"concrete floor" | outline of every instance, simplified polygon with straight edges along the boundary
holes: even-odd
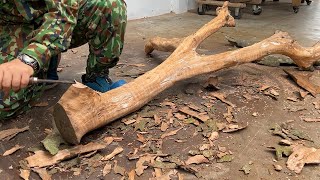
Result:
[[[298,117],[303,116],[319,117],[319,113],[314,110],[312,103],[320,100],[320,96],[315,97],[307,96],[305,100],[295,103],[285,100],[300,89],[289,79],[285,75],[281,68],[294,68],[292,67],[268,67],[255,64],[246,64],[210,74],[193,78],[179,83],[158,96],[156,102],[160,102],[168,97],[177,96],[185,102],[192,102],[199,103],[203,100],[197,95],[192,96],[184,94],[184,90],[192,83],[195,90],[202,89],[201,84],[210,76],[220,76],[221,91],[229,95],[228,99],[240,108],[234,117],[240,122],[249,122],[249,127],[243,131],[232,134],[221,134],[217,144],[227,147],[234,153],[235,159],[230,163],[216,164],[216,163],[200,166],[213,179],[320,179],[320,166],[307,166],[300,175],[296,175],[285,168],[280,173],[273,170],[273,163],[274,153],[267,151],[267,147],[277,144],[280,138],[272,135],[269,131],[270,126],[276,122],[280,123],[290,120],[295,120],[292,124],[295,128],[305,131],[314,141],[313,146],[317,147],[320,143],[320,129],[317,123],[305,123]],[[237,25],[235,28],[223,28],[205,41],[199,48],[199,52],[209,54],[217,53],[232,49],[224,38],[225,35],[252,40],[261,40],[272,35],[275,30],[280,30],[290,32],[291,36],[305,46],[310,46],[320,40],[320,2],[316,1],[310,6],[301,6],[299,14],[294,14],[288,1],[268,2],[264,6],[263,13],[259,16],[255,16],[250,13],[250,9],[245,10],[242,19],[236,21]],[[147,39],[156,36],[169,37],[183,37],[192,33],[214,17],[209,15],[201,16],[191,12],[177,15],[171,14],[128,22],[125,47],[120,63],[143,63],[147,66],[139,68],[144,71],[148,71],[163,61],[170,54],[161,52],[155,52],[153,57],[146,57],[144,53],[144,44]],[[45,138],[45,128],[51,128],[52,114],[52,107],[69,86],[60,84],[58,87],[47,92],[40,101],[49,101],[49,106],[34,109],[21,117],[0,123],[0,130],[16,127],[22,127],[29,125],[31,130],[20,135],[9,141],[1,142],[0,153],[17,144],[27,146],[13,155],[0,158],[0,179],[18,179],[19,169],[19,161],[28,156],[27,148],[36,146]],[[79,80],[84,71],[88,52],[86,45],[63,54],[62,65],[70,65],[70,67],[65,67],[60,74],[61,79],[70,80],[74,79]],[[135,132],[129,131],[123,136],[119,130],[120,122],[116,122],[86,136],[83,141],[95,140],[103,134],[110,135],[110,128],[116,134],[124,137],[124,141],[118,143],[125,149],[124,155],[133,149],[128,144],[139,145],[135,139]],[[193,142],[181,143],[176,143],[172,140],[163,141],[163,153],[171,153],[179,151],[186,157],[188,151],[198,145],[203,144],[201,135],[193,137]],[[253,92],[256,85],[268,84],[279,88],[280,98],[276,101],[262,94],[256,94],[252,100],[245,100],[241,94]],[[96,177],[102,172],[99,166],[94,174],[89,175],[85,171],[79,176],[72,176],[72,173],[56,173],[52,179],[102,179]],[[132,67],[118,66],[111,71],[111,79],[125,79],[132,82],[131,77],[121,77],[125,72],[132,71]],[[128,171],[134,168],[136,161],[128,161],[125,156],[115,158]],[[224,105],[220,103],[215,103],[216,110],[215,117],[222,120],[226,110]],[[252,169],[249,176],[238,170],[249,161],[253,161]],[[193,132],[193,127],[189,126],[178,136],[191,137]],[[286,107],[303,106],[306,110],[295,112],[289,112]],[[148,170],[138,179],[148,179],[153,171]],[[120,176],[111,173],[104,179],[120,179]],[[100,154],[107,154],[113,150],[115,146],[109,146]],[[241,86],[235,86],[239,81],[240,76],[243,80]],[[185,179],[195,179],[195,176],[185,175]],[[38,175],[32,174],[32,179],[39,179]],[[255,112],[259,113],[258,118],[251,115]],[[283,160],[278,163],[285,167],[285,161]],[[320,70],[313,73],[319,74]],[[8,169],[12,165],[14,169]]]

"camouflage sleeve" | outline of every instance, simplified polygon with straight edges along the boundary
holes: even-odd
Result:
[[[23,49],[21,53],[26,54],[34,58],[38,61],[41,68],[47,68],[49,63],[50,58],[65,50],[70,46],[72,31],[76,25],[77,21],[79,6],[78,0],[45,0],[46,6],[48,12],[43,16],[43,22],[40,28],[39,28],[33,32],[34,35],[30,42],[28,46]],[[24,17],[28,19],[32,19],[30,9],[25,3],[27,1],[14,0],[20,12]]]

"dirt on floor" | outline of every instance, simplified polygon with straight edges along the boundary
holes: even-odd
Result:
[[[56,165],[47,167],[47,171],[52,175],[52,179],[122,179],[135,174],[135,179],[148,179],[154,177],[177,179],[302,179],[320,180],[320,165],[306,165],[299,175],[286,167],[287,157],[279,150],[277,155],[273,147],[279,147],[280,140],[286,139],[292,142],[302,142],[309,147],[320,148],[320,122],[304,122],[305,118],[320,118],[319,104],[320,96],[313,96],[298,86],[283,70],[298,68],[289,63],[279,64],[274,67],[250,63],[195,77],[179,83],[157,96],[149,103],[141,109],[104,127],[89,133],[83,139],[81,143],[98,142],[110,143],[107,147],[94,153],[72,157]],[[250,15],[250,9],[245,10],[242,19],[236,21],[237,26],[233,28],[224,27],[205,41],[198,49],[199,54],[214,54],[235,49],[226,41],[225,36],[229,36],[250,41],[259,41],[272,35],[275,30],[286,31],[303,46],[311,46],[320,39],[320,10],[320,2],[315,2],[310,6],[301,6],[299,14],[294,14],[288,1],[272,2],[265,2],[263,13],[259,16]],[[125,48],[119,64],[111,70],[111,78],[115,80],[124,79],[129,82],[160,64],[171,54],[156,51],[150,57],[144,54],[144,44],[150,38],[155,36],[168,37],[184,37],[194,32],[214,17],[209,15],[199,16],[192,12],[176,15],[172,14],[132,21],[129,21],[127,30]],[[43,149],[41,142],[52,129],[52,110],[54,105],[68,88],[68,85],[60,85],[46,92],[39,102],[41,107],[35,107],[29,112],[14,119],[0,122],[0,132],[7,129],[29,126],[30,129],[17,135],[9,140],[1,141],[0,154],[18,144],[24,147],[13,154],[0,158],[0,179],[19,179],[20,169],[25,168],[23,160],[32,155],[35,148]],[[81,75],[85,73],[85,67],[89,48],[85,45],[63,54],[61,65],[60,79],[80,81]],[[107,161],[101,159],[114,151],[117,147],[124,150]],[[40,179],[33,169],[29,179]],[[320,71],[316,69],[312,74],[315,78],[320,77]],[[207,88],[209,79],[212,87]],[[137,161],[141,162],[137,169]],[[280,127],[280,133],[275,131]],[[143,173],[137,176],[144,169]]]

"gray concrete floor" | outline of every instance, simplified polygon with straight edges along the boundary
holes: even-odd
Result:
[[[199,95],[188,96],[183,92],[191,82],[196,90],[202,89],[201,84],[210,76],[219,76],[222,83],[221,90],[229,95],[228,99],[240,108],[234,117],[241,122],[249,122],[249,127],[245,130],[232,134],[221,134],[217,144],[227,147],[234,153],[235,159],[230,163],[218,164],[214,163],[201,166],[214,179],[320,179],[320,166],[307,166],[300,175],[296,175],[285,168],[280,173],[273,170],[273,162],[274,154],[267,151],[267,147],[274,145],[279,141],[279,137],[272,136],[268,129],[275,122],[279,123],[294,120],[292,124],[295,128],[302,130],[313,138],[315,147],[319,146],[320,140],[320,132],[319,125],[315,123],[306,123],[301,120],[299,116],[307,116],[320,117],[319,113],[314,110],[312,103],[320,100],[320,96],[315,97],[307,96],[305,100],[297,103],[290,102],[285,99],[301,89],[285,76],[281,68],[294,68],[292,67],[268,67],[255,64],[247,64],[197,77],[181,82],[157,96],[157,101],[161,102],[167,97],[178,96],[186,102],[200,103],[202,99]],[[293,13],[291,5],[288,1],[272,2],[268,1],[264,5],[263,13],[259,16],[252,15],[249,8],[244,11],[243,18],[236,21],[236,28],[223,28],[205,41],[199,48],[199,52],[209,54],[217,53],[232,49],[224,38],[225,35],[252,40],[261,40],[270,36],[277,30],[286,31],[304,46],[311,46],[320,40],[320,2],[316,1],[310,6],[302,5],[298,14]],[[146,57],[143,50],[145,41],[149,38],[156,36],[167,37],[183,37],[194,32],[214,17],[209,15],[199,16],[194,13],[191,12],[177,15],[171,14],[128,22],[125,47],[120,63],[143,63],[147,66],[140,68],[144,71],[148,71],[162,62],[170,54],[161,52],[155,52],[152,57]],[[58,87],[47,92],[41,100],[50,102],[48,107],[33,108],[31,112],[12,120],[1,122],[0,130],[16,127],[22,127],[29,125],[31,130],[9,141],[1,142],[0,153],[17,144],[27,146],[13,155],[0,158],[1,179],[18,179],[19,161],[28,156],[27,148],[37,146],[45,136],[45,128],[51,128],[52,114],[52,107],[58,100],[68,87],[67,85],[59,85]],[[70,67],[65,67],[60,74],[60,79],[70,80],[74,79],[79,80],[85,69],[86,59],[88,52],[86,45],[63,54],[62,65],[70,65]],[[267,84],[279,87],[280,97],[277,101],[261,94],[256,94],[257,99],[246,100],[242,97],[242,93],[249,93],[253,91],[255,85]],[[178,144],[171,140],[163,141],[163,152],[168,153],[179,151],[186,157],[187,152],[203,142],[200,135],[193,138],[192,142]],[[52,179],[96,179],[101,172],[101,166],[91,176],[84,172],[79,176],[72,176],[72,173],[59,173],[54,175]],[[120,131],[115,130],[116,134],[124,137],[124,141],[119,143],[125,150],[124,154],[129,152],[132,147],[128,147],[129,142],[139,146],[135,139],[135,132],[129,132],[122,136]],[[95,140],[110,129],[116,129],[121,122],[116,122],[86,136],[83,141]],[[132,70],[132,67],[118,66],[111,71],[111,79],[125,79],[130,82],[133,78],[121,77],[122,74]],[[126,156],[116,158],[121,166],[125,167],[127,171],[133,169],[136,161],[128,161]],[[222,120],[226,110],[224,104],[216,103],[216,118]],[[253,167],[249,175],[244,175],[239,169],[249,161],[253,161]],[[303,106],[307,110],[296,112],[289,112],[286,108],[292,106]],[[191,137],[194,131],[190,127],[179,136]],[[148,179],[153,171],[147,170],[145,174],[137,179]],[[120,179],[120,176],[111,174],[104,179]],[[243,86],[234,86],[238,83],[239,77],[244,77]],[[110,153],[114,147],[110,146],[102,154]],[[186,179],[195,179],[195,176],[185,175]],[[253,112],[258,112],[259,117],[252,117]],[[39,179],[38,175],[32,174],[32,179]],[[285,167],[285,161],[283,160],[278,163]],[[320,70],[313,73],[319,74]],[[8,169],[12,165],[14,169]]]

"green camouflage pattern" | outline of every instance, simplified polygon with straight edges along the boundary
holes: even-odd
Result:
[[[89,52],[86,71],[86,81],[94,80],[97,77],[108,77],[109,68],[114,67],[117,63],[122,52],[124,41],[124,37],[127,21],[125,0],[24,0],[0,0],[0,64],[13,60],[21,53],[26,54],[36,59],[39,63],[41,70],[36,76],[42,78],[46,78],[46,72],[51,58],[69,49],[77,47],[87,43],[89,44]],[[43,85],[32,85],[25,89],[21,90],[17,93],[11,91],[9,97],[0,103],[0,119],[7,118],[21,113],[30,107],[30,103],[40,97],[43,91]]]

